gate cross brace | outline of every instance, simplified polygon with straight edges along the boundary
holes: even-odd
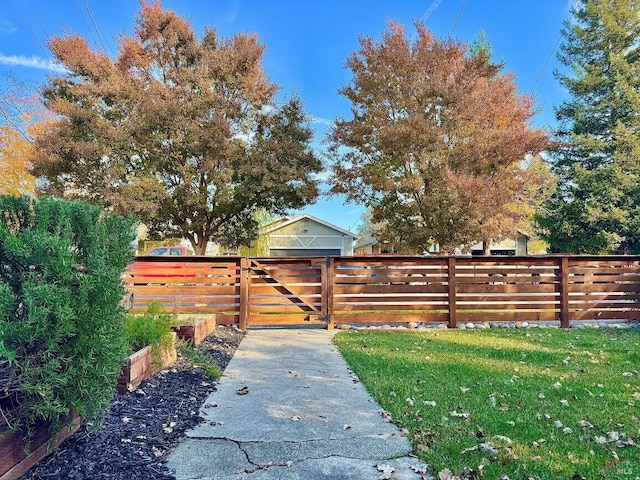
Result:
[[[254,266],[263,271],[277,281],[279,285],[286,289],[289,293],[296,296],[299,300],[318,314],[321,314],[320,310],[312,303],[306,300],[297,292],[296,292],[294,287],[289,286],[283,282],[281,277],[270,272],[268,268],[264,265],[257,261],[252,259],[251,262]]]

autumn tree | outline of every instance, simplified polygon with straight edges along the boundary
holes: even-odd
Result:
[[[0,99],[0,194],[9,195],[32,195],[35,188],[35,178],[30,174],[33,139],[43,127],[43,111],[37,95],[29,93],[29,88],[10,74],[1,75]]]
[[[438,40],[422,25],[416,22],[417,37],[413,43],[405,37],[403,29],[395,23],[389,23],[378,43],[368,37],[360,38],[360,49],[349,57],[346,64],[352,73],[352,81],[339,92],[352,102],[352,119],[338,118],[330,135],[330,151],[334,161],[333,193],[346,193],[350,200],[364,203],[372,212],[372,221],[379,226],[378,239],[386,242],[398,252],[421,252],[437,242],[442,252],[452,252],[455,248],[476,242],[498,240],[511,233],[520,214],[512,206],[526,196],[528,183],[536,180],[529,176],[523,164],[528,155],[536,154],[545,148],[548,140],[545,131],[529,127],[528,122],[534,114],[532,98],[517,93],[513,76],[501,73],[501,66],[491,62],[490,52],[483,43],[471,49],[464,44],[449,40]]]
[[[264,48],[254,35],[240,34],[227,39],[219,37],[213,28],[207,28],[199,40],[188,22],[158,4],[142,2],[134,35],[121,37],[116,61],[90,48],[81,36],[52,37],[49,45],[59,63],[67,69],[66,75],[53,75],[44,91],[46,106],[61,118],[39,137],[37,143],[42,159],[35,162],[35,172],[48,180],[44,192],[83,198],[122,213],[134,212],[155,238],[187,238],[197,254],[203,254],[210,239],[228,248],[250,243],[257,235],[256,211],[279,215],[313,201],[319,192],[312,176],[323,168],[309,146],[312,136],[300,100],[294,97],[280,105],[276,103],[277,87],[269,81],[260,65]]]
[[[580,0],[575,4],[571,19],[565,22],[559,59],[568,69],[555,75],[571,96],[555,110],[560,126],[557,132],[557,147],[552,158],[554,170],[559,179],[558,190],[538,216],[539,224],[553,251],[592,254],[621,253],[640,253],[640,109],[640,4],[622,0]]]

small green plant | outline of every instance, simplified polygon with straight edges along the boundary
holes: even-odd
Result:
[[[162,304],[158,302],[153,302],[149,304],[146,312],[141,314],[136,314],[128,313],[125,318],[124,327],[127,337],[127,341],[129,353],[132,353],[143,348],[148,345],[151,346],[154,363],[158,363],[162,347],[168,347],[171,343],[171,328],[173,324],[173,314],[165,311]]]
[[[213,358],[212,358],[202,349],[188,342],[182,341],[178,343],[177,348],[182,356],[190,361],[195,365],[200,367],[204,373],[215,379],[220,378],[221,374],[220,369]]]

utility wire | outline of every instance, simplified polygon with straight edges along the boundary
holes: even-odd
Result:
[[[44,27],[40,21],[39,17],[37,13],[33,7],[30,1],[31,0],[25,0],[38,24],[44,35],[48,40],[49,36],[46,31]]]
[[[112,56],[114,56],[114,53],[111,47],[98,22],[91,9],[87,0],[83,0],[83,2],[89,17],[96,31],[99,40],[106,55],[108,49],[104,46],[106,44]],[[105,42],[101,41],[104,37]]]
[[[561,33],[555,44],[537,76],[532,86],[530,91],[530,95],[534,95],[533,94],[538,82],[543,74],[561,41],[562,37]]]
[[[80,4],[80,0],[76,0],[76,6],[80,14],[89,34],[93,40],[95,46],[98,47],[99,41],[98,43],[98,39],[95,36],[93,30],[90,25],[88,21],[87,21],[83,12],[83,10]]]
[[[546,68],[550,62],[560,43],[564,34],[561,32],[551,51],[543,65],[534,82],[530,90],[530,95],[533,95],[535,89],[538,83]],[[569,22],[573,17],[573,10],[571,10],[569,16]]]
[[[467,0],[463,0],[463,2],[457,16],[453,26],[449,34],[450,38],[452,36],[456,28],[460,18],[462,14],[466,4]]]
[[[18,14],[21,18],[27,29],[38,46],[44,55],[45,59],[49,56],[46,50],[43,46],[40,40],[38,39],[20,10],[14,0],[11,0],[12,5]]]

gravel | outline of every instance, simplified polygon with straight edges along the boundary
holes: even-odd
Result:
[[[179,355],[178,361],[169,368],[144,381],[136,391],[115,397],[103,425],[99,428],[85,424],[52,454],[30,470],[20,479],[64,479],[68,480],[131,479],[167,480],[174,478],[165,465],[167,455],[178,443],[187,431],[203,421],[199,416],[199,410],[209,394],[215,390],[216,380],[206,375],[196,366]],[[201,346],[216,362],[222,370],[227,366],[244,333],[233,327],[218,326],[212,335],[203,341]]]

